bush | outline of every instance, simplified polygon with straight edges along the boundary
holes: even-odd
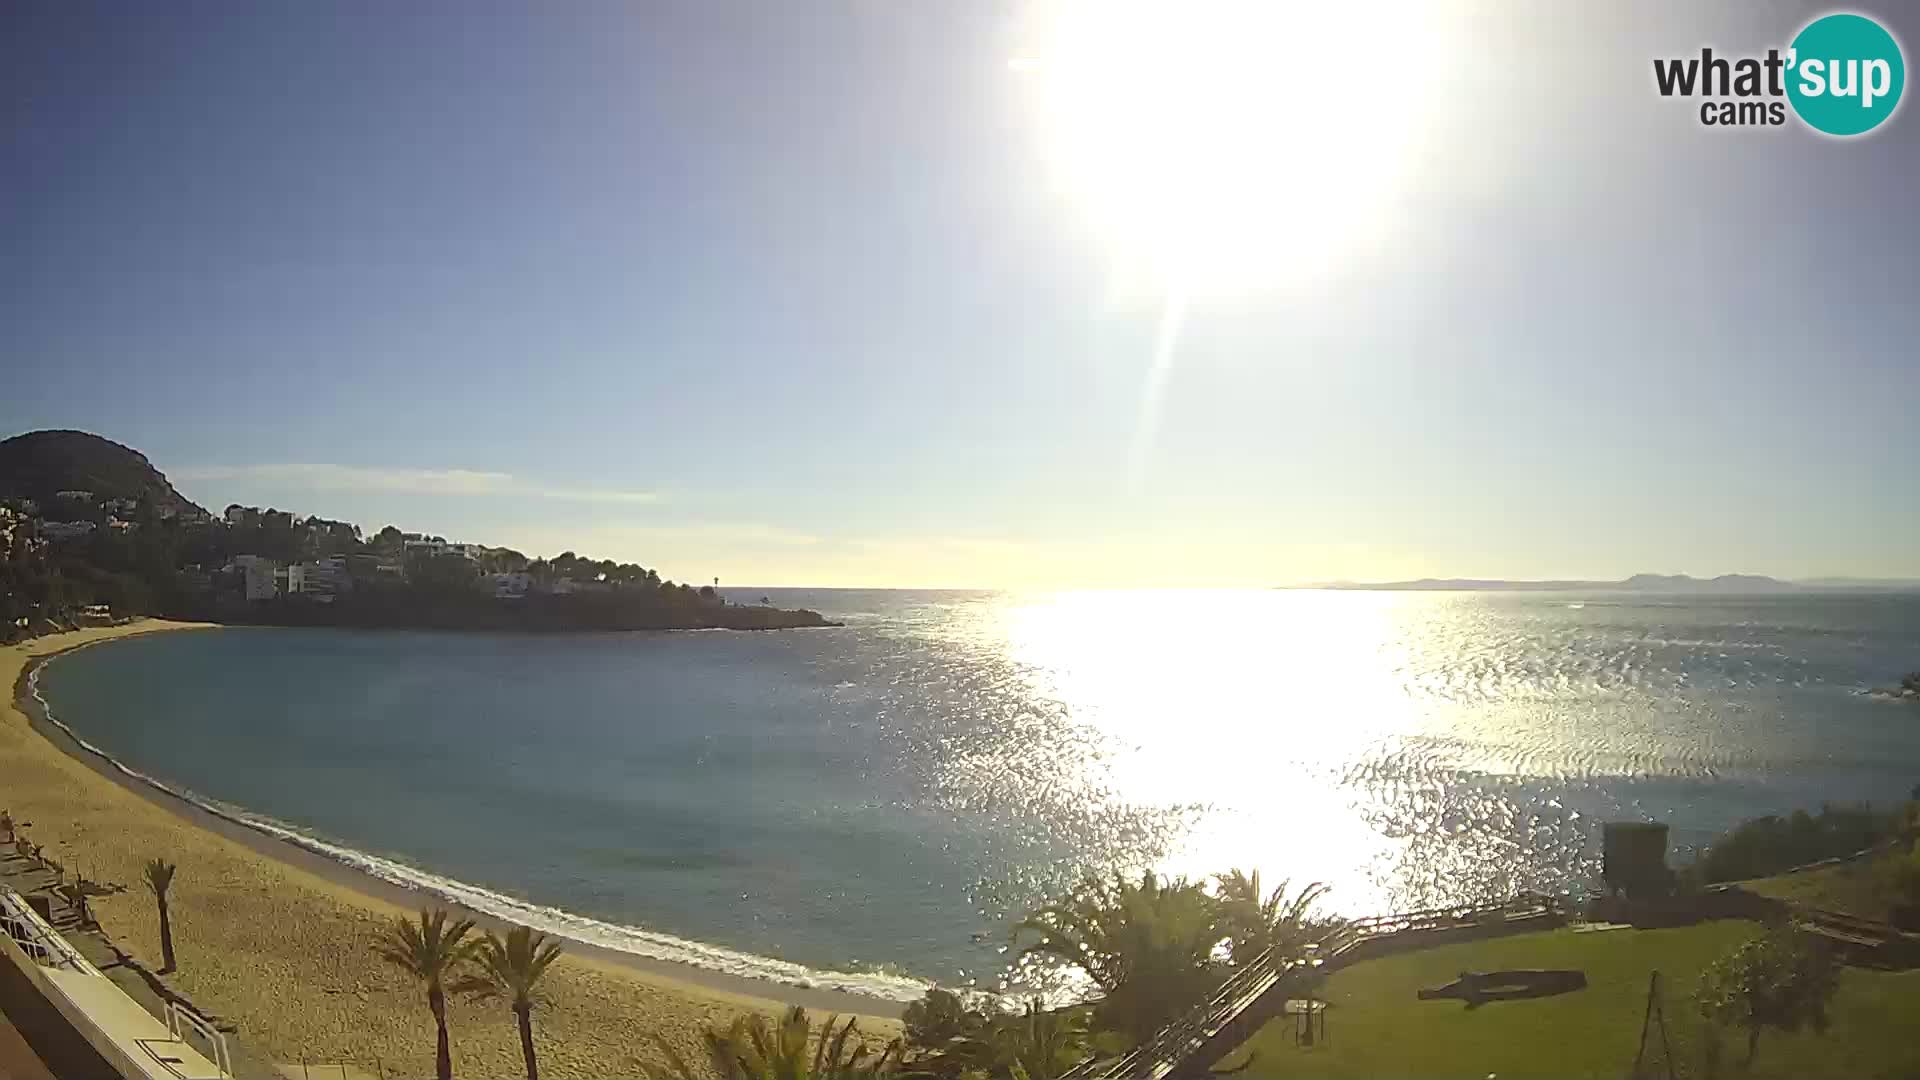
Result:
[[[1886,898],[1890,922],[1904,930],[1920,929],[1920,852],[1904,852],[1890,856],[1877,869],[1876,888]]]
[[[1711,1023],[1743,1028],[1747,1037],[1747,1062],[1752,1063],[1762,1030],[1770,1028],[1789,1033],[1806,1026],[1823,1033],[1829,1025],[1828,1006],[1838,986],[1838,966],[1824,940],[1787,928],[1778,928],[1748,941],[1718,961],[1704,973],[1695,1001],[1703,1017]]]
[[[1014,929],[1019,962],[1041,961],[1078,967],[1104,992],[1094,1007],[1094,1019],[1102,1031],[1118,1031],[1137,1045],[1208,994],[1226,977],[1227,968],[1219,949],[1229,936],[1220,902],[1199,883],[1182,878],[1163,879],[1149,871],[1137,881],[1122,878],[1087,880],[1068,894],[1034,912]]]
[[[955,993],[935,988],[908,1007],[902,1017],[909,1075],[924,1078],[980,1077],[1052,1080],[1078,1064],[1089,1052],[1088,1011],[1084,1006],[1045,1011],[1037,1002],[1029,1002],[1021,1014],[1009,1014],[991,1006],[969,1006]]]
[[[655,1033],[652,1040],[666,1061],[666,1066],[647,1066],[646,1071],[651,1080],[811,1080],[880,1080],[899,1072],[901,1046],[898,1040],[889,1043],[875,1056],[851,1019],[841,1026],[837,1016],[830,1016],[815,1034],[802,1007],[791,1006],[777,1023],[755,1012],[738,1015],[725,1032],[708,1026],[701,1037],[707,1056],[706,1069],[695,1068],[684,1056]]]
[[[977,1050],[993,1024],[993,1017],[983,1009],[968,1006],[958,994],[934,987],[923,998],[908,1005],[902,1016],[905,1047],[914,1057],[915,1071],[938,1077],[958,1076],[964,1069],[976,1067]]]
[[[1861,805],[1844,807],[1824,806],[1817,816],[1798,809],[1788,817],[1769,816],[1746,821],[1711,845],[1700,862],[1700,872],[1708,884],[1761,877],[1822,859],[1853,854],[1895,836],[1902,825],[1899,816]]]

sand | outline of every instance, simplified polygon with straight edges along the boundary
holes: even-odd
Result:
[[[8,692],[0,717],[0,804],[69,869],[128,888],[93,903],[99,923],[119,947],[151,968],[159,968],[158,918],[139,871],[145,860],[161,855],[180,867],[169,895],[179,969],[165,980],[201,1008],[237,1026],[237,1037],[252,1054],[283,1062],[346,1062],[391,1076],[431,1076],[435,1036],[423,989],[377,958],[374,944],[387,921],[425,904],[447,906],[375,879],[109,775],[91,754],[83,760],[36,730]],[[542,982],[547,999],[534,1015],[535,1040],[543,1078],[635,1076],[660,1058],[649,1037],[656,1033],[697,1061],[698,1033],[708,1023],[723,1026],[742,1009],[776,1012],[788,1002],[806,1005],[817,1020],[830,1011],[867,1014],[859,1029],[883,1039],[898,1033],[898,1003],[758,982],[574,945]],[[449,1021],[456,1076],[515,1077],[524,1075],[517,1032],[505,1007],[454,1000]],[[88,643],[140,633],[193,629],[197,625],[147,620],[123,626],[80,630],[0,649],[0,687],[12,689],[31,660]]]

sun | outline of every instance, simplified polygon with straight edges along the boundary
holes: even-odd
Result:
[[[1031,49],[1010,64],[1029,88],[1032,114],[1053,185],[1083,214],[1123,273],[1150,275],[1171,294],[1190,296],[1243,292],[1319,276],[1382,239],[1406,187],[1429,126],[1435,72],[1446,51],[1430,4],[1372,5],[1245,0],[1070,2],[1035,9]]]

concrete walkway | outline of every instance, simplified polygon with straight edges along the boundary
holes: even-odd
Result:
[[[8,850],[0,858],[0,878],[20,893],[49,896],[53,917],[48,920],[53,929],[148,1014],[160,1021],[165,1015],[165,995],[185,1000],[170,990],[161,979],[118,950],[98,928],[83,922],[77,909],[52,893],[55,875]],[[235,1040],[233,1032],[220,1018],[195,1008],[224,1032],[232,1060],[233,1075],[241,1080],[279,1080],[280,1074],[271,1064],[249,1052]],[[53,1052],[36,1038],[33,1029],[23,1022],[28,1048],[45,1057]],[[14,1005],[0,993],[0,1002],[12,1017],[15,1008],[32,1009],[32,1002]],[[7,1058],[0,1056],[0,1080],[5,1080],[13,1074],[5,1072]],[[0,1055],[5,1054],[4,1039],[0,1038]],[[56,1068],[53,1073],[58,1076],[64,1071]],[[45,1075],[25,1072],[21,1076]]]

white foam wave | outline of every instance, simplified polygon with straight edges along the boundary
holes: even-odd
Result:
[[[898,975],[820,970],[790,962],[610,922],[515,898],[479,885],[464,882],[317,837],[290,824],[219,802],[167,783],[131,767],[84,738],[56,716],[39,687],[40,666],[29,674],[28,688],[43,717],[80,746],[126,776],[220,818],[322,856],[390,884],[421,891],[489,916],[606,949],[740,977],[804,988],[846,992],[895,1001],[911,1001],[923,995],[930,983]]]

